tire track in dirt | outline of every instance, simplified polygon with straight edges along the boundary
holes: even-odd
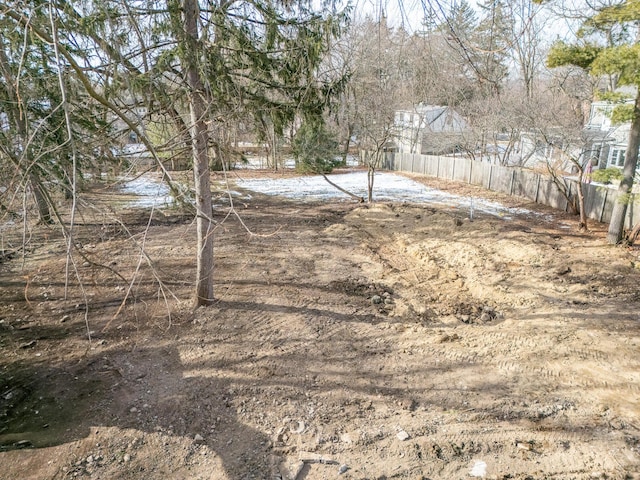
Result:
[[[503,360],[498,363],[497,367],[504,372],[526,374],[538,381],[542,379],[548,384],[559,382],[566,384],[575,384],[573,371],[565,366],[543,361],[534,367],[529,361],[517,362],[510,360]],[[394,248],[396,243],[392,241],[391,245],[384,245],[372,251],[386,265],[388,270],[395,271],[407,283],[411,284],[412,278],[405,272],[412,272],[411,276],[414,280],[412,287],[416,290],[426,284],[433,285],[428,279],[422,281],[415,272],[417,268],[404,256],[406,248]],[[507,334],[488,333],[498,338],[487,338],[487,333],[483,332],[483,342],[492,350],[496,349],[492,345],[499,344],[513,356],[517,356],[518,351],[526,352],[541,351],[540,337],[523,336],[508,339],[509,343],[504,345]],[[481,351],[457,351],[450,346],[442,351],[432,347],[428,353],[436,358],[442,356],[453,363],[476,364],[480,363],[488,366],[493,366],[495,354],[487,355]],[[597,365],[604,367],[610,364],[610,357],[594,350],[564,352],[568,358],[576,356],[582,360],[594,360]],[[431,252],[428,256],[428,265],[452,271],[455,278],[461,273],[453,268],[453,264]],[[612,387],[612,381],[597,381],[581,378],[578,387],[589,389],[607,389]],[[638,392],[640,388],[637,383],[619,380],[615,386],[634,394]],[[464,286],[458,289],[458,295],[470,294]],[[553,342],[549,341],[547,347],[555,348]],[[432,273],[431,278],[441,276]],[[373,233],[369,232],[369,237],[374,238]],[[561,350],[557,356],[563,355]]]

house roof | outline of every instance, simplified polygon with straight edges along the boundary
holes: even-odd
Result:
[[[422,116],[426,124],[429,125],[433,124],[435,122],[451,108],[446,106],[420,105],[413,110]]]

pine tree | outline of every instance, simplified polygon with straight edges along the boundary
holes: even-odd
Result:
[[[508,54],[511,18],[510,20],[507,7],[502,0],[486,0],[478,4],[481,12],[480,20],[475,33],[476,39],[476,71],[480,82],[488,88],[490,93],[498,93],[508,73],[506,62]]]
[[[160,163],[156,147],[145,133],[142,119],[133,115],[139,102],[158,114],[162,112],[175,123],[184,143],[191,146],[194,169],[198,231],[198,272],[196,280],[196,305],[205,305],[213,300],[213,267],[212,214],[208,181],[211,167],[225,166],[223,141],[228,118],[248,117],[261,118],[267,113],[278,134],[298,116],[320,115],[343,86],[343,78],[334,78],[319,70],[332,38],[337,36],[346,20],[344,13],[333,12],[319,13],[310,2],[293,3],[276,1],[200,2],[196,0],[168,0],[164,2],[77,1],[63,2],[20,1],[0,0],[0,7],[9,26],[18,32],[17,38],[35,38],[49,49],[55,46],[66,64],[66,75],[77,84],[78,90],[112,112],[134,132]]]

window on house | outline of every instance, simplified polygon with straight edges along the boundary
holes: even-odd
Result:
[[[612,166],[623,167],[625,159],[625,150],[620,148],[614,148],[612,151],[610,160],[609,164]]]

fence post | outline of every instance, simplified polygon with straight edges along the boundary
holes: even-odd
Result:
[[[473,159],[469,159],[469,162],[470,166],[469,171],[468,184],[470,184],[472,183],[472,179],[473,163],[474,163]]]
[[[604,198],[601,209],[600,210],[599,220],[598,221],[602,223],[602,222],[604,215],[606,204],[608,197],[609,191],[611,191],[607,188],[605,192]]]
[[[492,175],[493,171],[493,164],[490,164],[490,168],[489,177],[488,185],[487,189],[490,190],[491,190]]]
[[[452,175],[451,180],[454,180],[455,178],[456,160],[455,156],[453,159]]]
[[[512,170],[509,193],[511,197],[512,196],[513,196],[516,171],[514,170]]]
[[[534,202],[537,203],[538,203],[539,195],[539,191],[541,179],[541,174],[538,173],[537,176],[537,181],[535,198]]]

